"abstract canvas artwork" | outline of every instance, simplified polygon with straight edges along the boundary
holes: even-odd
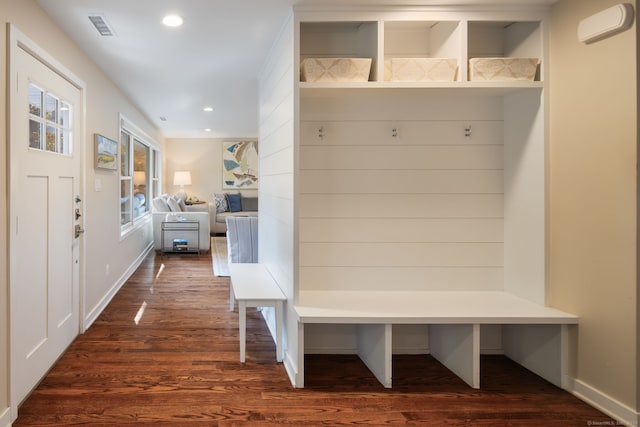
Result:
[[[223,189],[258,189],[259,162],[258,151],[258,141],[235,141],[233,142],[223,142],[223,153],[222,157],[223,165]]]

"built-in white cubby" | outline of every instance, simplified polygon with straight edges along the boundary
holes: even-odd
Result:
[[[536,57],[540,58],[542,54],[542,40],[539,22],[470,21],[468,24],[468,36],[467,38],[469,58],[478,57]]]
[[[541,26],[540,22],[487,21],[468,21],[467,42],[468,59],[493,57],[502,58],[537,58],[541,61],[543,55]],[[540,75],[538,71],[535,80],[540,81]]]
[[[417,57],[440,58],[458,57],[460,53],[461,39],[460,32],[461,24],[457,21],[384,21],[384,50],[385,58],[402,57]]]
[[[377,61],[378,49],[377,44],[378,22],[306,22],[300,24],[300,61],[309,58],[372,58],[370,81],[375,81],[377,77]]]
[[[385,68],[388,69],[388,60],[403,58],[455,59],[458,67],[460,66],[462,39],[462,24],[458,21],[384,21],[384,48]],[[455,79],[460,81],[460,73],[456,73]],[[385,76],[389,73],[387,69]]]
[[[389,60],[396,58],[452,58],[457,60],[458,69],[455,76],[455,82],[462,83],[462,87],[477,86],[469,83],[469,60],[473,58],[536,58],[542,61],[544,55],[541,21],[491,20],[468,20],[464,19],[438,20],[389,20],[382,19],[373,21],[325,22],[300,22],[300,62],[307,58],[372,58],[369,86],[395,86],[389,81]],[[540,87],[541,74],[538,70],[534,81],[505,82],[501,81],[483,82],[479,85],[500,87],[508,86],[523,87]],[[451,82],[414,82],[414,87],[452,87]],[[327,83],[319,84],[303,82],[301,88],[318,86],[326,88]],[[413,86],[410,81],[395,85],[401,87]],[[334,86],[346,86],[341,81]]]

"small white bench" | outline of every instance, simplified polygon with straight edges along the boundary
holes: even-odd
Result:
[[[578,323],[577,316],[539,305],[505,292],[490,291],[301,291],[298,303],[295,307],[299,324],[298,369],[296,387],[304,387],[304,324],[357,324],[357,354],[385,387],[392,387],[392,325],[397,324],[429,324],[429,350],[432,356],[474,388],[480,388],[480,325],[503,325],[504,349],[507,356],[560,387],[566,371],[567,325]]]
[[[281,362],[283,357],[282,338],[283,310],[283,302],[287,299],[266,267],[262,264],[254,263],[229,263],[231,281],[230,290],[230,311],[234,310],[235,301],[238,301],[239,321],[240,356],[240,362],[245,363],[246,341],[246,307],[274,307],[276,318],[276,361]]]

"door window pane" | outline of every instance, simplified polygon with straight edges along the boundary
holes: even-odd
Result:
[[[52,122],[57,123],[58,117],[58,99],[47,92],[46,97],[46,119]]]
[[[31,83],[28,88],[29,114],[30,112],[29,125],[29,148],[42,150],[65,155],[71,155],[73,147],[72,142],[73,135],[72,128],[73,106],[69,103],[60,99],[55,95],[46,91]]]
[[[43,91],[39,88],[33,84],[29,84],[28,93],[29,91],[29,113],[38,117],[42,117],[42,107]]]
[[[57,137],[58,133],[56,128],[48,125],[46,129],[46,151],[56,152],[57,142]]]
[[[71,128],[71,105],[61,100],[60,104],[60,125],[63,127],[68,129]]]
[[[69,155],[72,151],[72,142],[71,137],[72,133],[66,129],[62,129],[59,134],[60,138],[58,152],[62,154]]]
[[[42,148],[42,123],[34,120],[29,120],[29,148],[40,149]]]

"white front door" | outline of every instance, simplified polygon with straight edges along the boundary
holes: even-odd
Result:
[[[79,333],[79,252],[80,237],[75,236],[75,229],[81,222],[82,203],[79,199],[81,150],[81,90],[22,48],[17,46],[12,58],[12,78],[15,83],[10,89],[11,130],[9,175],[10,181],[10,265],[11,397],[13,410],[26,397]]]

